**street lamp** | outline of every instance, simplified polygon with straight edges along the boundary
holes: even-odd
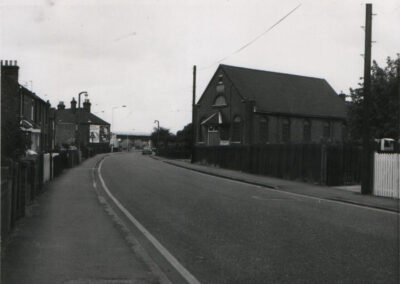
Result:
[[[111,132],[111,137],[113,137],[114,125],[114,110],[120,108],[124,108],[127,106],[125,105],[121,105],[123,106],[118,106],[112,107],[112,120],[111,129],[110,134]],[[113,152],[114,145],[114,141],[113,140],[112,149],[111,147],[111,152]]]
[[[126,142],[127,140],[127,152],[131,151],[130,150],[129,143],[130,145],[129,140],[129,134],[128,131],[126,136],[127,136]],[[132,129],[133,132],[135,129]]]
[[[88,95],[87,91],[83,91],[78,94],[78,111],[76,116],[75,114],[75,121],[77,121],[76,126],[76,145],[78,149],[78,154],[80,151],[80,122],[81,124],[80,117],[80,107],[81,95],[84,94],[86,98]]]
[[[125,108],[126,106],[127,105],[124,105],[120,106],[116,106],[112,108],[112,130],[114,130],[114,110],[120,108]]]
[[[88,95],[87,91],[83,91],[79,93],[78,96],[78,108],[80,108],[81,96],[83,94],[84,94],[86,98]]]
[[[157,149],[159,146],[159,132],[160,128],[159,125],[159,121],[157,120],[155,120],[154,123],[157,123]]]

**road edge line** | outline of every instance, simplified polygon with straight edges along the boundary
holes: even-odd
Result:
[[[99,164],[98,169],[97,167],[98,176],[105,192],[106,192],[109,197],[134,226],[145,236],[158,251],[176,270],[188,283],[193,284],[200,284],[200,282],[181,264],[179,262],[159,241],[135,218],[129,212],[112,194],[105,183],[103,178],[101,174],[101,169],[104,159],[102,159]]]
[[[267,185],[261,183],[248,181],[243,179],[229,177],[227,176],[212,173],[198,169],[191,168],[183,165],[180,165],[170,161],[156,158],[152,158],[155,160],[177,167],[197,172],[199,173],[216,177],[233,181],[251,185],[255,186],[259,186],[268,189],[266,190],[271,190],[279,192],[286,194],[292,195],[318,200],[324,201],[330,203],[338,203],[344,205],[356,207],[365,209],[389,214],[400,215],[400,212],[390,209],[382,207],[376,206],[367,205],[350,201],[340,200],[335,199],[331,198],[326,198],[320,197],[304,194],[292,192],[283,189],[279,187]]]

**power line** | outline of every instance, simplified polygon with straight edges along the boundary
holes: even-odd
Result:
[[[270,31],[284,20],[289,16],[303,4],[299,4],[293,9],[291,11],[281,18],[275,23],[266,30],[244,45],[231,54],[221,59],[206,67],[201,68],[200,70],[208,69],[209,68],[213,66],[236,54],[240,52],[255,42],[260,38]]]

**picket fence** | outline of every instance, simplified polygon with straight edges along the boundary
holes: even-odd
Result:
[[[374,195],[387,197],[398,198],[400,197],[400,154],[376,153],[374,155],[374,184],[373,191]]]

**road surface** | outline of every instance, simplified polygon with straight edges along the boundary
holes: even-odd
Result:
[[[138,153],[110,155],[103,160],[99,171],[105,185],[118,202],[189,272],[201,283],[398,283],[399,263],[398,214],[300,196],[207,175],[174,166]],[[145,246],[160,263],[174,283],[179,281],[171,265],[168,269],[168,263],[149,242]],[[144,244],[147,238],[137,230],[135,234]]]

